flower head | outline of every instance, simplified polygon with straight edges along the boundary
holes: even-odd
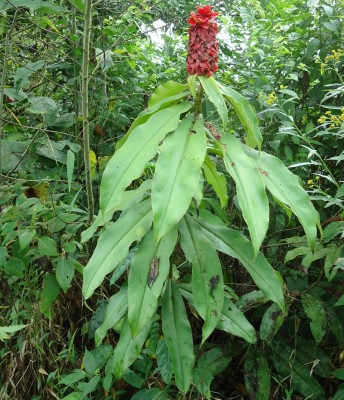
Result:
[[[192,12],[188,23],[191,25],[189,29],[189,38],[187,64],[187,70],[189,74],[193,74],[211,76],[218,68],[218,43],[216,39],[216,35],[218,31],[217,23],[212,19],[217,16],[218,12],[212,12],[212,6],[204,6],[202,7],[197,7],[197,13]]]

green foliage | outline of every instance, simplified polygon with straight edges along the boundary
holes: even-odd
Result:
[[[116,2],[116,7],[93,3],[89,85],[89,122],[80,113],[81,64],[85,1],[13,1],[0,4],[0,26],[2,63],[0,97],[0,340],[0,399],[147,399],[225,398],[342,399],[343,391],[344,302],[343,297],[343,111],[343,4],[337,1],[243,2],[216,4],[221,35],[219,70],[213,78],[185,76],[186,45],[185,22],[194,6],[189,1],[155,2]],[[92,181],[97,216],[90,226],[84,181],[85,175],[81,124],[88,124],[91,133]],[[162,28],[159,42],[154,42],[150,32],[159,18],[168,25]]]

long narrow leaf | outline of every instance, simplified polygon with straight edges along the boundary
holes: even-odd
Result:
[[[99,346],[106,335],[106,332],[110,329],[123,318],[127,311],[128,305],[127,295],[128,293],[128,286],[126,281],[122,286],[119,292],[114,295],[110,297],[109,301],[106,307],[104,319],[101,325],[96,329],[95,334],[95,340],[96,346]]]
[[[190,386],[195,357],[193,351],[193,343],[191,327],[186,315],[186,311],[181,294],[177,285],[174,281],[169,280],[167,283],[162,305],[162,326],[164,337],[172,359],[172,365],[178,389],[183,392],[187,392]]]
[[[147,324],[135,338],[132,337],[129,325],[128,319],[124,318],[119,341],[116,346],[114,351],[113,358],[113,373],[116,379],[120,379],[126,369],[137,359],[140,354],[143,345],[149,333],[151,326],[152,322],[150,320]]]
[[[226,104],[217,82],[213,76],[208,77],[202,76],[198,76],[199,79],[203,88],[209,99],[213,104],[217,110],[222,120],[224,129],[228,124],[228,112]]]
[[[211,160],[209,156],[207,155],[203,166],[204,170],[205,177],[207,181],[213,188],[215,192],[219,198],[222,208],[226,207],[228,201],[228,197],[226,184],[227,184],[226,180],[225,175],[217,171],[215,163]]]
[[[187,211],[190,205],[192,199],[197,189],[202,165],[206,152],[206,136],[203,122],[199,117],[192,127],[193,117],[191,114],[181,122],[175,132],[167,138],[162,146],[160,155],[158,159],[152,185],[152,206],[154,218],[154,229],[157,242],[176,225]]]
[[[204,320],[204,325],[202,331],[202,343],[206,340],[213,331],[220,320],[224,299],[224,293],[222,269],[217,253],[213,245],[204,234],[199,226],[190,216],[186,216],[180,223],[180,227],[181,237],[180,242],[183,250],[188,261],[192,263],[192,289],[194,300],[196,310]]]
[[[172,105],[177,103],[181,99],[190,95],[190,91],[185,91],[181,93],[177,92],[175,94],[165,98],[163,98],[158,102],[153,105],[149,106],[149,108],[141,112],[133,122],[130,127],[126,134],[117,142],[116,147],[117,152],[124,144],[127,140],[133,130],[140,125],[144,124],[151,116],[159,111],[171,106]],[[184,89],[188,87],[185,85],[180,85],[185,87]]]
[[[272,268],[262,253],[255,256],[252,245],[248,239],[239,232],[229,228],[212,224],[203,219],[198,220],[198,221],[207,237],[209,238],[218,251],[220,251],[239,260],[251,276],[253,280],[261,291],[271,300],[277,303],[284,312],[283,282],[279,273]]]
[[[238,201],[242,211],[243,216],[247,224],[255,253],[257,254],[266,234],[269,222],[269,205],[262,176],[253,160],[246,155],[239,140],[233,135],[226,135],[220,140],[223,145],[225,167],[236,183]]]
[[[150,199],[148,199],[134,207],[123,217],[118,220],[114,224],[107,228],[98,241],[97,246],[92,256],[83,272],[83,292],[85,299],[89,298],[97,287],[101,285],[106,275],[115,269],[120,262],[126,257],[129,251],[129,247],[133,242],[141,239],[150,228],[152,221],[152,216]]]
[[[321,231],[319,215],[312,204],[309,197],[304,189],[300,185],[298,178],[284,165],[282,161],[275,157],[264,152],[259,152],[249,148],[247,146],[243,146],[245,153],[253,159],[260,171],[265,183],[266,187],[276,199],[287,205],[298,218],[306,233],[309,245],[314,250],[317,234],[317,225]]]
[[[246,98],[231,88],[225,86],[219,85],[220,91],[224,94],[225,98],[229,101],[237,114],[247,133],[247,142],[248,146],[261,148],[262,143],[263,139],[259,128],[258,121],[257,117],[252,107],[249,103]]]
[[[124,145],[116,152],[107,165],[104,172],[100,190],[100,203],[101,211],[104,215],[115,207],[123,195],[125,189],[131,182],[142,174],[145,165],[156,153],[159,145],[167,133],[176,129],[179,122],[180,114],[187,111],[192,106],[188,103],[182,103],[157,112],[143,124],[138,126],[132,133]]]
[[[175,247],[177,239],[177,229],[175,228],[162,238],[157,248],[154,238],[153,231],[150,231],[141,242],[138,251],[132,261],[129,274],[128,302],[129,304],[128,317],[132,334],[135,337],[152,317],[157,309],[158,299],[162,291],[165,282],[168,276],[170,268],[170,263],[169,259]]]

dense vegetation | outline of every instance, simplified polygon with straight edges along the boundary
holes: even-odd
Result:
[[[344,214],[344,98],[343,3],[338,0],[255,0],[213,1],[208,3],[218,13],[220,54],[218,71],[212,77],[188,77],[186,70],[189,14],[202,2],[179,0],[86,1],[81,0],[7,0],[0,2],[1,67],[0,116],[0,400],[55,399],[73,400],[88,399],[237,399],[344,400]]]

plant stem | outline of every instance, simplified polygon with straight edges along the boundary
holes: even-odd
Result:
[[[203,88],[201,84],[200,84],[197,89],[197,91],[195,103],[195,112],[196,116],[200,114],[202,114],[202,106]]]
[[[83,147],[84,153],[85,175],[86,190],[88,207],[89,223],[93,223],[94,213],[94,200],[93,195],[91,174],[90,153],[89,117],[88,91],[89,75],[89,59],[92,23],[92,0],[86,0],[86,6],[84,28],[83,54],[82,65],[82,89],[81,87],[82,100],[83,133]]]

